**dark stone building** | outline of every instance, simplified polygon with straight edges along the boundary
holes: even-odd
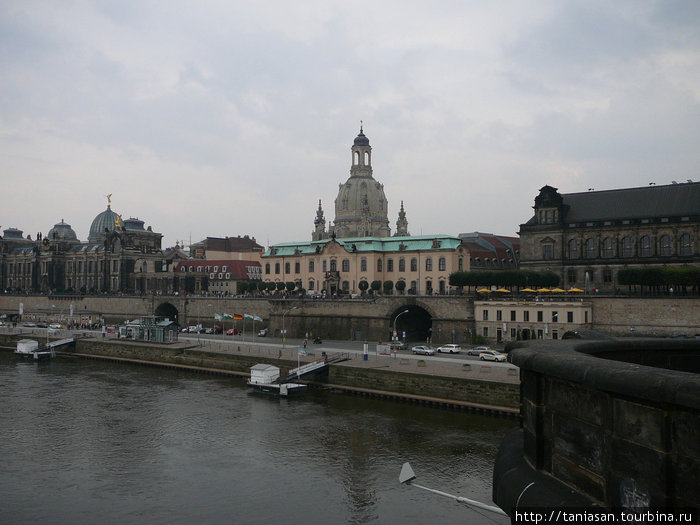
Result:
[[[39,232],[36,239],[24,238],[21,230],[7,228],[0,239],[0,289],[14,292],[33,293],[62,292],[125,292],[129,293],[167,291],[172,285],[172,273],[168,273],[168,264],[161,249],[162,235],[144,227],[144,221],[134,218],[124,220],[107,205],[107,209],[96,216],[91,225],[87,242],[80,242],[70,225],[61,219],[45,236]]]
[[[561,194],[552,186],[543,186],[535,199],[534,216],[520,227],[521,268],[554,272],[560,275],[562,286],[591,290],[614,291],[618,286],[617,273],[623,268],[645,266],[697,266],[700,262],[698,239],[700,232],[700,182],[690,182],[679,184],[566,194]]]

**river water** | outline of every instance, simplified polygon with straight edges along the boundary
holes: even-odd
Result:
[[[452,410],[310,391],[292,400],[250,393],[243,380],[207,376],[162,369],[62,358],[46,363],[21,362],[9,352],[0,352],[0,523],[7,524],[214,524],[307,523],[320,524],[375,523],[388,524],[509,523],[509,520],[397,482],[402,463],[410,460],[419,484],[490,503],[493,459],[504,435],[517,424],[515,420]]]

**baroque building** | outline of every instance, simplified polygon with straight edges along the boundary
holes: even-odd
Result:
[[[535,199],[534,214],[528,222],[520,225],[521,269],[551,270],[559,275],[563,286],[578,287],[587,291],[599,290],[611,292],[618,289],[617,273],[623,268],[645,266],[695,266],[699,264],[698,237],[700,233],[700,182],[688,183],[564,194],[549,185],[543,186]]]
[[[320,200],[314,221],[314,230],[312,234],[312,241],[334,238],[387,237],[391,235],[388,216],[388,202],[384,192],[384,186],[373,178],[372,161],[372,149],[362,127],[351,148],[352,160],[349,179],[344,183],[339,184],[338,196],[335,201],[335,219],[333,225],[327,228]],[[408,223],[402,201],[397,224],[396,236],[408,236]]]
[[[46,235],[38,233],[36,239],[24,238],[22,231],[14,228],[6,229],[0,239],[0,289],[23,293],[76,292],[138,293],[170,291],[173,279],[168,279],[169,265],[161,249],[162,235],[144,227],[144,221],[134,218],[122,220],[121,216],[112,210],[110,193],[107,209],[97,215],[90,226],[87,242],[81,242],[72,227],[63,220],[53,226]]]

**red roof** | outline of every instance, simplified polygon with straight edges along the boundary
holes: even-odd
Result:
[[[237,280],[261,279],[262,275],[262,269],[261,264],[257,261],[235,260],[204,260],[196,259],[194,260],[187,260],[178,262],[175,269],[176,272],[190,272],[215,273],[218,277],[218,273],[230,273],[230,279]],[[198,267],[202,269],[197,270]]]

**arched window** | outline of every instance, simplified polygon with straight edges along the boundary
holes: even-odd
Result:
[[[680,238],[680,255],[692,255],[692,248],[691,237],[689,233],[684,233]]]
[[[614,243],[613,239],[608,237],[603,240],[603,257],[607,258],[611,258],[615,256],[615,252]]]
[[[644,236],[640,238],[639,245],[639,255],[642,257],[650,257],[652,254],[651,238],[648,236]]]
[[[671,256],[672,252],[671,239],[669,235],[661,235],[659,242],[659,248],[661,256]]]
[[[634,254],[633,243],[631,238],[629,237],[624,237],[622,240],[622,256],[625,257],[632,257]]]
[[[354,164],[357,165],[359,164],[359,152],[354,152]]]
[[[571,239],[568,244],[569,248],[569,258],[572,259],[579,259],[578,243],[576,239]]]
[[[367,259],[364,257],[362,257],[360,263],[360,271],[365,272],[367,271]]]
[[[377,272],[381,272],[383,271],[383,267],[382,260],[381,258],[379,259],[377,259]]]
[[[322,271],[325,272],[327,271],[327,260],[324,259],[322,262]]]
[[[416,257],[411,259],[410,267],[412,272],[416,272],[418,269],[418,265]]]
[[[313,273],[315,270],[315,262],[312,258],[308,263],[308,269],[309,273]]]
[[[280,272],[280,264],[281,263],[277,262],[275,264],[275,274],[279,274]]]
[[[393,272],[394,267],[393,262],[393,258],[392,260],[391,258],[387,260],[387,272]]]
[[[345,272],[349,272],[350,270],[350,263],[349,259],[343,259],[342,262],[342,271]]]
[[[301,262],[297,261],[295,263],[295,274],[299,274],[300,272],[300,263]]]
[[[285,269],[285,274],[287,274],[291,273],[290,268],[290,263],[288,262],[286,262],[284,267]]]
[[[399,264],[398,269],[399,267],[399,272],[405,272],[406,270],[406,266],[404,257],[399,259]]]
[[[333,258],[330,262],[330,271],[334,272],[337,271],[337,261],[334,259]]]
[[[588,259],[593,259],[597,257],[595,239],[591,238],[590,238],[586,240],[585,245],[585,257]]]
[[[463,257],[459,257],[458,262],[458,271],[463,271],[464,267],[464,262]]]
[[[425,261],[425,270],[428,271],[432,271],[433,269],[433,264],[432,259],[431,257],[427,257]]]
[[[444,257],[440,257],[438,262],[439,270],[440,271],[445,271],[446,269],[446,258]]]

